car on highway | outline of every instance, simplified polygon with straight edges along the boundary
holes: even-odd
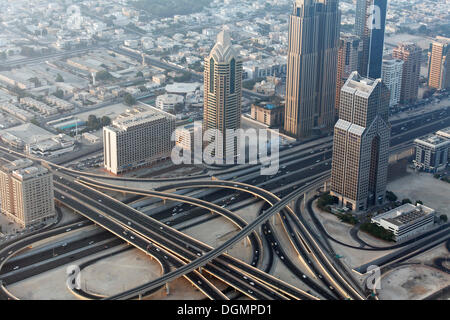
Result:
[[[72,230],[73,229],[70,228],[66,229],[66,232],[68,232]]]
[[[12,269],[14,270],[18,270],[19,268],[19,266],[16,266]]]
[[[94,241],[90,241],[89,244],[90,245],[94,244]]]

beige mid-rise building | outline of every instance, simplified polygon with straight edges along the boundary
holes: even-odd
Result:
[[[268,103],[261,103],[259,104],[252,104],[251,109],[251,117],[255,120],[259,122],[263,123],[268,126],[278,126],[282,124],[284,117],[284,106],[280,105],[276,105]]]
[[[114,120],[110,126],[104,127],[103,132],[104,154],[104,165],[107,170],[114,174],[118,174],[150,165],[156,162],[170,157],[175,142],[171,140],[172,134],[175,130],[175,116],[166,113],[153,108],[151,110],[132,114],[125,114]]]
[[[389,91],[380,79],[363,78],[357,72],[353,72],[342,88],[339,115],[339,119],[335,126],[333,150],[331,185],[331,194],[339,198],[340,204],[356,211],[362,211],[375,204],[383,204],[385,197],[387,181],[390,139],[390,125],[388,121],[389,99]]]
[[[32,161],[27,159],[21,159],[10,163],[2,165],[0,169],[0,189],[1,207],[2,213],[22,227],[38,224],[55,217],[54,201],[53,180],[51,172],[47,169],[38,165],[34,165]]]
[[[428,77],[428,87],[437,89],[441,90],[450,88],[450,38],[437,37],[436,41],[431,44],[428,55],[428,62],[429,66]]]
[[[422,49],[418,45],[411,43],[401,43],[398,47],[394,49],[392,55],[394,59],[399,59],[404,61],[403,69],[402,74],[402,81],[400,97],[400,101],[402,104],[406,104],[414,102],[418,99],[418,93],[420,82],[420,72],[422,56]]]
[[[224,30],[219,33],[216,43],[208,57],[205,58],[204,71],[204,106],[203,129],[205,136],[204,138],[211,142],[216,149],[210,155],[218,159],[226,159],[228,154],[236,156],[238,143],[236,138],[231,137],[227,138],[226,131],[240,129],[241,123],[242,76],[243,69],[242,62],[232,44],[230,35],[228,30]],[[210,129],[221,133],[223,142],[208,134]]]
[[[353,34],[347,33],[341,33],[339,44],[338,59],[337,71],[336,84],[336,97],[335,101],[336,113],[336,117],[338,117],[339,111],[340,97],[340,93],[342,88],[350,74],[358,69],[358,61],[360,54],[362,50],[362,42],[359,36]]]

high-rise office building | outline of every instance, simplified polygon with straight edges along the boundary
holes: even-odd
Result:
[[[422,49],[418,45],[411,43],[401,43],[398,47],[394,49],[392,55],[394,59],[399,59],[404,61],[403,69],[402,74],[402,82],[400,98],[400,103],[407,104],[415,102],[418,98],[418,93],[420,81],[420,71],[422,56]]]
[[[242,77],[243,68],[241,60],[232,45],[229,30],[223,30],[219,34],[215,45],[209,55],[205,58],[204,69],[204,106],[203,129],[205,133],[205,138],[212,139],[208,141],[215,143],[215,151],[211,155],[220,159],[225,159],[228,154],[233,154],[233,157],[237,155],[237,138],[227,137],[226,133],[227,129],[232,130],[240,129],[241,119]],[[207,130],[216,130],[221,133],[223,141],[207,134]]]
[[[342,88],[339,115],[339,119],[335,126],[333,152],[331,184],[331,194],[339,198],[340,204],[356,211],[365,210],[372,205],[384,203],[387,181],[390,140],[390,125],[388,121],[389,93],[387,88],[380,79],[372,79],[361,77],[357,72],[353,72]]]
[[[7,164],[2,165],[0,169],[0,191],[1,207],[2,213],[22,227],[38,224],[55,217],[54,201],[53,180],[51,172],[47,169],[38,165],[34,165],[32,160],[26,159],[20,159]]]
[[[403,68],[404,63],[403,60],[397,59],[384,59],[382,66],[382,79],[384,83],[388,88],[390,93],[390,100],[389,105],[391,108],[396,106],[399,104],[401,91]]]
[[[437,37],[435,42],[430,45],[428,56],[429,67],[428,76],[428,87],[437,89],[441,90],[450,88],[450,38]]]
[[[385,26],[387,7],[387,0],[357,0],[356,8],[355,27],[355,34],[361,37],[363,48],[360,57],[358,72],[362,76],[376,79],[381,77],[381,73],[384,45]]]
[[[148,111],[124,114],[113,121],[111,125],[103,128],[104,160],[104,165],[107,170],[114,174],[118,174],[149,165],[156,162],[170,157],[172,150],[175,146],[175,142],[171,140],[172,134],[175,130],[175,117],[172,115],[153,108]]]
[[[336,111],[336,116],[338,116],[338,113],[340,101],[340,93],[342,88],[350,74],[354,71],[358,71],[358,60],[360,53],[362,49],[362,43],[359,37],[355,35],[347,33],[341,33],[339,44],[338,61],[337,71],[336,88],[336,97],[335,101]]]
[[[336,73],[340,30],[340,13],[337,0],[295,0],[293,12],[290,16],[286,87],[286,100],[284,128],[286,133],[297,138],[304,138],[310,136],[315,129],[331,130],[335,120]]]

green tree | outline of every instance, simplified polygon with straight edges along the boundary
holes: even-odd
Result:
[[[61,99],[64,98],[64,91],[60,89],[59,89],[54,93],[54,97],[55,96]]]
[[[412,204],[412,201],[408,198],[406,198],[402,200],[402,205],[409,203]]]
[[[394,236],[393,232],[375,224],[373,223],[367,222],[363,224],[362,224],[360,228],[361,230],[366,232],[374,236],[383,240],[389,241],[393,241],[394,240]]]
[[[392,202],[397,201],[398,197],[392,192],[390,191],[386,191],[386,196],[387,200]]]
[[[136,99],[130,94],[126,94],[124,98],[124,103],[129,106],[134,106],[132,105],[136,104]]]
[[[109,117],[105,116],[104,116],[101,118],[101,122],[102,126],[107,126],[111,123],[111,119]]]
[[[102,81],[109,80],[113,78],[113,76],[108,72],[104,70],[103,70],[96,72],[96,79]]]
[[[445,224],[448,220],[448,219],[447,215],[443,214],[441,215],[440,216],[440,221],[444,222]]]
[[[98,118],[94,115],[89,115],[87,124],[88,128],[92,130],[92,129],[96,129],[99,124],[99,122]]]
[[[145,76],[143,75],[142,71],[138,71],[140,72],[137,72],[136,77],[141,77],[141,78]]]
[[[62,76],[58,73],[56,78],[55,81],[58,82],[64,82],[64,80]]]
[[[415,204],[416,204],[416,206],[419,204],[423,205],[423,202],[421,200],[417,200]]]
[[[328,210],[328,206],[339,203],[338,202],[338,198],[335,197],[330,195],[330,193],[329,192],[321,195],[318,200],[317,203],[318,208],[325,211],[330,211]]]
[[[182,113],[184,110],[184,104],[180,103],[179,103],[175,105],[174,108],[174,113],[177,114]]]

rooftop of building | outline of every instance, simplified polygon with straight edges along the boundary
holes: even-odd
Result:
[[[450,139],[450,127],[446,127],[448,128],[445,128],[436,132],[436,135],[447,138],[448,139]]]
[[[23,158],[24,159],[19,159],[2,165],[2,167],[1,167],[4,172],[10,172],[24,168],[29,167],[33,165],[33,161],[29,159]]]
[[[416,206],[412,204],[408,203],[389,211],[372,219],[377,221],[384,220],[395,225],[399,227],[401,226],[410,224],[417,220],[435,212],[435,210],[420,204]]]
[[[272,103],[262,103],[260,104],[255,104],[256,107],[265,108],[263,109],[270,110],[274,110],[284,107],[280,105],[270,104]]]
[[[56,135],[46,130],[31,123],[26,123],[21,125],[7,129],[1,130],[0,133],[2,136],[6,133],[8,133],[23,141],[26,144],[30,144],[49,139]]]
[[[420,144],[427,145],[431,147],[442,147],[449,146],[450,144],[450,140],[439,135],[435,134],[431,134],[424,137],[416,139],[415,142]]]
[[[403,64],[404,62],[403,60],[397,59],[383,59],[383,65],[387,65],[390,66],[396,64]]]
[[[201,88],[202,84],[200,83],[173,83],[175,84],[170,84],[166,86],[165,90],[169,93],[180,94],[185,94],[193,92]]]
[[[142,124],[168,118],[173,117],[173,116],[169,114],[153,108],[147,111],[137,112],[129,112],[122,114],[112,122],[111,126],[107,127],[114,129],[124,131]]]
[[[12,176],[23,181],[45,175],[49,173],[48,169],[45,168],[41,166],[32,166],[24,168],[13,171]]]
[[[345,84],[342,90],[346,90],[350,89],[368,95],[373,91],[378,84],[380,80],[381,79],[373,79],[365,77],[360,76],[357,71],[354,71],[349,77]]]

